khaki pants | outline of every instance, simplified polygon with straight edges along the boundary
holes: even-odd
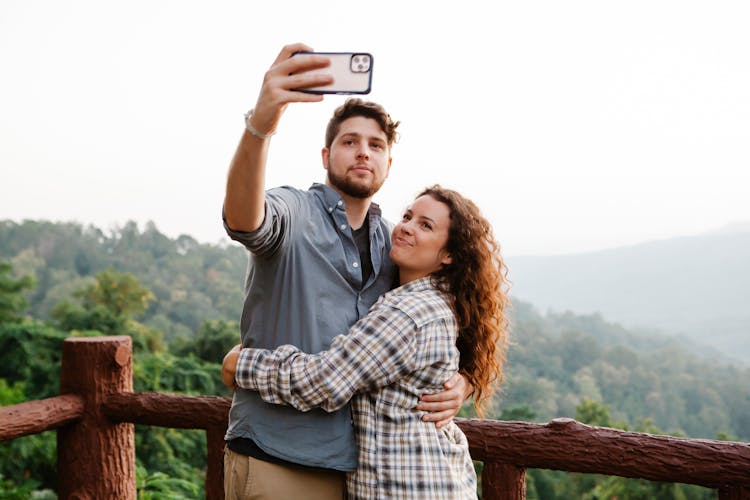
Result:
[[[260,460],[225,449],[224,460],[224,487],[226,500],[340,500],[344,498],[345,484],[345,473],[334,471],[320,471],[284,466]]]

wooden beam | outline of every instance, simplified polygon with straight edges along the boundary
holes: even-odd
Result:
[[[0,441],[9,440],[58,428],[76,421],[84,415],[84,402],[78,395],[71,395],[58,396],[41,400],[31,401],[4,407],[0,407]]]
[[[513,464],[522,468],[536,468],[611,475],[659,481],[693,484],[714,488],[730,485],[750,485],[750,443],[730,442],[702,439],[688,439],[588,426],[566,418],[560,418],[545,424],[467,419],[455,419],[467,436],[472,456],[476,460]]]
[[[103,412],[114,421],[175,428],[204,429],[227,426],[229,410],[231,406],[231,399],[222,397],[173,395],[158,393],[113,393],[108,395],[102,403]]]

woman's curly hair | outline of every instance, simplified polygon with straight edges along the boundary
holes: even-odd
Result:
[[[427,195],[447,205],[450,210],[450,226],[446,250],[451,254],[451,263],[432,274],[438,286],[453,296],[453,306],[459,328],[457,344],[460,354],[460,370],[474,388],[473,396],[476,412],[482,417],[485,403],[491,398],[495,385],[502,381],[509,322],[507,314],[510,304],[507,270],[500,253],[500,247],[494,236],[491,225],[473,202],[455,191],[435,185],[425,189],[419,196]]]

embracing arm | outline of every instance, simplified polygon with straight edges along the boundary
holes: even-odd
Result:
[[[304,44],[292,44],[284,47],[271,67],[267,72],[250,121],[252,127],[261,134],[269,134],[274,132],[287,105],[291,102],[312,102],[322,100],[322,96],[292,90],[290,89],[331,83],[331,76],[311,75],[303,73],[308,70],[328,66],[329,60],[323,56],[303,55],[292,57],[295,52],[313,50]],[[270,139],[259,137],[245,130],[238,145],[229,169],[224,204],[224,214],[227,224],[232,230],[247,232],[255,230],[262,224],[265,213],[264,203],[265,175]]]
[[[290,405],[303,412],[318,407],[330,412],[338,409],[345,405],[356,392],[369,390],[388,385],[414,370],[416,355],[415,325],[407,315],[400,311],[393,309],[384,314],[370,314],[352,327],[349,334],[336,336],[329,349],[317,354],[307,354],[290,345],[281,346],[275,350],[243,349],[236,355],[236,373],[233,381],[238,387],[258,391],[263,400],[270,403]],[[225,384],[230,376],[224,376]]]
[[[421,417],[425,421],[435,422],[438,428],[451,422],[453,418],[457,415],[464,403],[473,393],[473,388],[464,374],[459,371],[454,374],[444,385],[442,391],[436,393],[424,394],[420,397],[420,401],[416,408],[427,412]]]

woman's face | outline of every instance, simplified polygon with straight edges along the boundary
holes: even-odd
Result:
[[[450,223],[450,210],[448,206],[428,195],[424,195],[416,199],[406,210],[401,220],[395,227],[392,233],[392,245],[390,253],[391,259],[399,268],[400,283],[403,284],[429,275],[451,261],[451,257],[445,249],[448,239]]]

